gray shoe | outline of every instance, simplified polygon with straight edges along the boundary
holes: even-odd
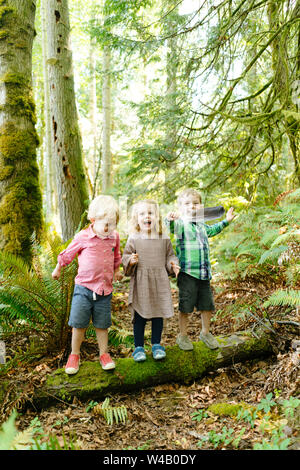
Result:
[[[177,337],[176,342],[180,349],[187,351],[189,350],[193,350],[193,345],[188,336],[179,334]]]
[[[210,333],[204,334],[201,332],[199,336],[199,339],[204,342],[205,345],[210,349],[215,349],[219,348],[219,344],[215,337]]]

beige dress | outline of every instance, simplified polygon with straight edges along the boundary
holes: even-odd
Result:
[[[123,263],[125,275],[130,276],[130,286],[128,302],[128,306],[132,314],[132,320],[134,315],[134,311],[138,312],[143,318],[148,319],[158,317],[168,318],[174,315],[174,311],[170,286],[168,275],[173,273],[171,261],[178,265],[178,260],[174,253],[170,239],[166,235],[162,235],[158,238],[152,239],[146,238],[138,234],[129,237],[127,241],[123,256]],[[130,266],[129,263],[130,256],[136,252],[139,256],[138,265]]]

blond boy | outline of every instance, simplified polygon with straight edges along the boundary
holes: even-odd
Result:
[[[119,211],[117,203],[111,196],[102,195],[95,198],[89,206],[88,219],[92,222],[87,228],[80,231],[74,238],[67,248],[60,253],[56,267],[52,274],[53,279],[59,279],[62,267],[68,265],[78,254],[78,272],[76,277],[69,322],[72,327],[72,348],[64,371],[70,375],[78,373],[80,362],[80,348],[91,317],[95,328],[100,353],[99,360],[103,370],[115,369],[115,364],[108,352],[108,329],[111,325],[111,301],[113,286],[113,279],[120,280],[123,276],[119,269],[121,262],[120,241],[119,234],[115,231],[119,218]]]

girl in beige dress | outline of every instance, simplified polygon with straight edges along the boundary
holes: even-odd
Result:
[[[132,314],[135,348],[133,355],[135,361],[140,362],[146,359],[144,347],[144,334],[146,322],[151,320],[152,324],[152,352],[154,359],[161,359],[165,357],[165,348],[160,344],[163,327],[163,319],[173,316],[174,312],[169,279],[168,274],[175,274],[177,278],[179,271],[178,260],[175,256],[171,242],[168,236],[162,233],[162,227],[158,204],[151,200],[144,200],[137,203],[132,207],[131,228],[123,256],[124,274],[131,277],[128,305]]]

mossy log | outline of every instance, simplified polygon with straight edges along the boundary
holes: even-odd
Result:
[[[39,409],[47,407],[57,401],[72,402],[75,396],[82,401],[103,399],[109,395],[139,390],[146,387],[167,383],[190,383],[204,376],[210,371],[239,362],[272,355],[272,348],[269,335],[263,332],[259,337],[254,337],[249,333],[243,332],[227,337],[217,337],[220,347],[215,350],[208,349],[202,341],[193,343],[194,347],[193,351],[181,351],[177,345],[166,348],[166,358],[160,361],[155,361],[149,353],[144,363],[137,363],[131,358],[124,358],[116,359],[116,368],[111,371],[103,371],[98,361],[82,363],[79,371],[76,375],[68,376],[62,368],[49,375],[43,387],[37,390],[33,399],[34,406]]]

